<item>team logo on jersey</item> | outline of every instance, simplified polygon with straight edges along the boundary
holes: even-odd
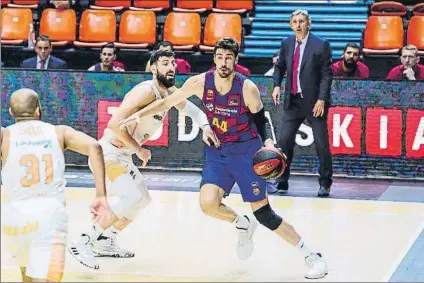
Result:
[[[208,102],[207,104],[206,102],[206,107],[208,111],[213,112],[214,110],[214,104],[210,102]]]
[[[163,117],[159,115],[154,115],[153,118],[159,121],[162,121]]]
[[[228,106],[238,106],[240,105],[239,96],[230,96],[228,100]]]
[[[207,91],[206,99],[209,100],[214,100],[214,91],[210,89],[208,90]]]
[[[260,194],[259,183],[260,182],[255,182],[257,181],[251,183],[252,189],[252,191],[254,195],[258,195]]]
[[[253,194],[255,195],[259,195],[260,193],[260,189],[256,187],[257,188],[253,188]]]

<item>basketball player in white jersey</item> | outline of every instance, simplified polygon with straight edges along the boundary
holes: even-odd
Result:
[[[91,206],[92,217],[105,223],[113,217],[106,202],[105,171],[102,149],[96,140],[83,133],[62,125],[56,126],[40,121],[41,113],[38,94],[30,89],[21,89],[11,94],[9,111],[16,123],[1,130],[2,173],[2,181],[6,195],[6,202],[2,207],[2,236],[21,270],[23,282],[61,282],[64,270],[66,238],[67,238],[67,219],[64,189],[66,185],[66,180],[64,176],[65,166],[65,160],[63,152],[67,149],[89,156],[92,166],[96,188],[96,202]]]
[[[100,227],[100,223],[94,225],[91,232],[87,234],[82,234],[79,241],[68,248],[69,252],[84,265],[90,267],[98,264],[91,259],[87,260],[90,253],[91,248],[95,255],[106,257],[135,257],[133,252],[120,248],[117,244],[117,235],[134,220],[140,210],[144,208],[150,203],[151,199],[143,177],[137,167],[133,164],[132,155],[136,154],[145,166],[151,158],[151,151],[141,146],[162,126],[166,111],[153,116],[144,118],[137,123],[130,124],[125,129],[121,129],[118,124],[121,120],[125,119],[154,101],[163,99],[177,89],[174,87],[176,66],[173,52],[166,50],[156,50],[150,58],[153,80],[145,81],[137,85],[126,94],[121,104],[113,114],[103,135],[99,142],[103,148],[106,172],[106,186],[109,198],[109,204],[113,212],[119,219],[106,231]],[[210,145],[209,139],[216,144],[220,144],[209,125],[206,115],[190,101],[185,100],[176,106],[179,111],[192,118],[193,122],[202,127],[203,133],[203,140]],[[80,256],[86,255],[85,259]]]

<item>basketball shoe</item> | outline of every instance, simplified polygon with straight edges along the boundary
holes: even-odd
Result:
[[[95,269],[99,269],[99,265],[96,260],[93,253],[90,241],[90,237],[86,234],[82,234],[78,242],[70,244],[68,247],[68,252],[78,261],[83,265],[90,268]]]
[[[310,279],[319,279],[325,277],[328,273],[328,268],[326,263],[322,257],[323,256],[319,253],[314,253],[305,258],[305,261],[308,266],[308,270],[306,276],[305,274],[305,278]]]
[[[253,252],[254,247],[253,246],[253,235],[257,227],[257,220],[254,218],[250,219],[249,217],[245,216],[242,217],[246,217],[249,222],[249,224],[246,229],[245,227],[240,227],[236,226],[236,227],[238,231],[238,242],[237,249],[238,257],[242,260],[244,260],[250,257]]]
[[[135,256],[136,255],[132,252],[121,248],[117,245],[117,238],[116,234],[111,233],[113,234],[108,237],[103,236],[105,235],[100,235],[97,239],[92,241],[92,246],[94,254],[98,257],[110,257],[127,258],[131,258]]]

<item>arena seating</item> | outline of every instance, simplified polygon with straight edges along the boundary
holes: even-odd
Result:
[[[119,40],[114,44],[119,48],[147,48],[149,44],[154,44],[156,41],[156,17],[154,11],[138,11],[126,10],[122,15],[120,20],[119,31]]]
[[[1,18],[2,22],[1,31],[1,45],[20,45],[27,41],[30,28],[29,25],[33,23],[32,10],[25,8],[20,9],[12,8],[3,8],[1,11]]]
[[[350,1],[346,4],[339,4],[339,2],[346,3],[346,1],[308,1],[277,1],[271,1],[255,1],[255,14],[252,24],[252,34],[245,37],[245,54],[249,56],[268,57],[272,55],[280,47],[281,39],[293,34],[289,25],[290,13],[297,9],[308,9],[312,22],[312,29],[317,35],[329,39],[333,52],[333,58],[339,58],[343,48],[347,42],[352,41],[360,44],[362,40],[362,34],[368,15],[368,2],[360,1]]]
[[[424,49],[424,22],[421,15],[421,8],[424,13],[424,3],[415,4],[414,6],[407,4],[414,4],[414,1],[378,1],[370,6],[370,16],[367,22],[364,32],[363,53],[368,56],[377,55],[391,55],[398,56],[399,50],[406,44],[415,44],[420,50],[421,55]]]
[[[376,56],[397,57],[401,47],[408,43],[416,45],[420,50],[420,54],[424,53],[423,30],[424,4],[419,1],[329,0],[239,0],[235,1],[221,0],[76,0],[87,2],[86,6],[77,6],[67,10],[57,10],[40,6],[39,0],[1,0],[2,8],[2,21],[1,40],[2,50],[26,50],[30,23],[34,24],[36,35],[45,34],[51,38],[56,52],[85,52],[89,50],[94,51],[107,42],[115,42],[122,52],[137,52],[138,56],[147,56],[157,42],[161,40],[170,40],[175,46],[176,51],[192,56],[210,54],[217,39],[223,36],[233,36],[241,43],[241,58],[268,58],[278,50],[282,39],[293,34],[289,24],[290,13],[297,9],[308,9],[312,22],[312,32],[330,41],[334,59],[339,59],[346,42],[355,42],[364,48],[364,55],[369,57]]]
[[[416,46],[419,50],[419,55],[424,55],[424,16],[414,15],[410,20],[407,33],[407,40],[408,44],[412,44]]]

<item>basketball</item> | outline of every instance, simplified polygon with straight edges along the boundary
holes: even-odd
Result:
[[[286,167],[286,159],[279,149],[273,148],[268,148],[264,147],[266,148],[262,148],[256,152],[253,158],[253,168],[256,174],[261,177],[265,179],[274,179],[279,177],[283,174]]]

